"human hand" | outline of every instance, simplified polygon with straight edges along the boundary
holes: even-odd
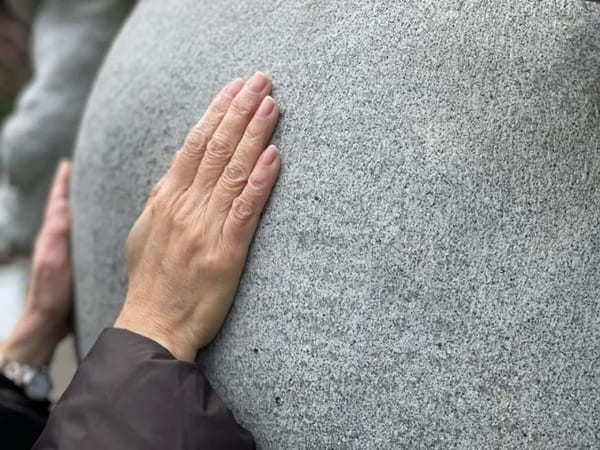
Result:
[[[26,311],[42,316],[45,320],[59,328],[66,334],[68,327],[67,323],[72,303],[72,271],[69,239],[70,225],[69,184],[71,169],[71,163],[63,160],[58,167],[48,200],[44,219],[41,229],[36,238],[32,261],[32,270],[26,305]]]
[[[2,353],[10,359],[37,367],[41,367],[49,362],[57,343],[69,332],[68,319],[72,303],[72,271],[69,240],[70,224],[70,211],[68,195],[71,163],[64,160],[59,166],[50,193],[42,226],[36,240],[33,254],[30,280],[24,310],[20,318],[3,347]]]
[[[269,95],[271,88],[270,80],[263,73],[257,73],[247,83],[235,79],[219,93],[200,122],[192,129],[169,169],[153,190],[143,212],[134,225],[127,240],[129,283],[126,301],[114,327],[127,329],[155,340],[168,349],[178,359],[192,361],[199,349],[209,344],[220,329],[233,300],[251,242],[262,211],[277,178],[280,166],[279,152],[273,145],[264,150],[273,132],[279,117],[278,106]]]

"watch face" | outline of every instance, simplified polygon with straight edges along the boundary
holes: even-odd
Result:
[[[47,374],[42,372],[37,372],[25,387],[25,391],[29,398],[36,400],[42,400],[46,398],[50,390],[51,386],[49,378]]]

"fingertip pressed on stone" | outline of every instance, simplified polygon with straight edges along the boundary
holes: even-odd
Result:
[[[273,98],[269,96],[268,96],[263,99],[263,100],[257,112],[257,115],[261,117],[268,117],[272,112],[275,106],[275,102]]]
[[[265,88],[270,81],[267,75],[262,72],[256,72],[253,76],[248,82],[249,89],[257,93],[261,93]]]
[[[277,147],[275,145],[271,145],[263,152],[262,159],[261,157],[263,165],[271,165],[276,159],[279,152],[278,151]]]

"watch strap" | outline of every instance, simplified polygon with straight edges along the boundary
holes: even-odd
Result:
[[[37,369],[29,365],[12,360],[1,354],[0,355],[0,373],[19,387],[22,388],[29,397],[35,400],[40,400],[46,397],[48,393],[36,393],[32,395],[28,388],[34,379],[37,378],[43,377],[47,379],[48,388],[44,390],[49,391],[51,386],[47,370],[47,368]]]

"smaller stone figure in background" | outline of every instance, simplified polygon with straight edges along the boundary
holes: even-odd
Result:
[[[83,109],[95,75],[108,47],[130,9],[131,1],[107,0],[84,2],[73,0],[39,1],[32,0],[4,0],[0,12],[0,75],[0,89],[13,96],[27,78],[27,66],[23,60],[26,48],[26,30],[30,29],[32,78],[20,93],[11,113],[5,120],[0,131],[0,147],[2,174],[0,185],[0,261],[6,261],[15,255],[29,252],[32,241],[40,225],[45,201],[54,169],[60,158],[71,156]]]

